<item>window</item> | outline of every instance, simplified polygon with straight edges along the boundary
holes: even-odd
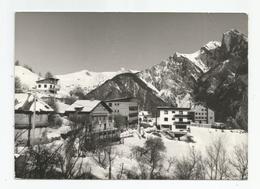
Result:
[[[41,84],[40,85],[39,83],[38,88],[41,88]]]
[[[175,113],[175,111],[172,111],[172,113]]]
[[[183,122],[183,118],[179,118],[179,122]]]
[[[176,125],[175,128],[178,129],[186,129],[188,127],[185,125]]]
[[[168,121],[168,118],[164,118],[164,121]]]
[[[44,84],[44,88],[47,88],[47,86],[48,85]]]
[[[109,106],[112,107],[112,103],[109,103]]]
[[[179,111],[179,114],[182,115],[183,113],[183,111]]]
[[[173,122],[175,119],[176,118],[172,118]]]
[[[164,110],[164,114],[168,114],[168,111],[166,110]]]

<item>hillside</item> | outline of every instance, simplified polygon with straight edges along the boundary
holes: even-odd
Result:
[[[98,86],[107,80],[122,72],[123,71],[113,72],[93,72],[86,70],[82,70],[82,71],[66,74],[60,75],[56,75],[57,78],[60,79],[59,83],[61,87],[60,92],[61,93],[65,95],[67,94],[75,88],[77,87],[81,87],[86,93],[90,91]]]
[[[144,81],[137,77],[137,75],[132,73],[124,73],[116,76],[111,79],[106,81],[105,83],[88,93],[84,98],[89,99],[93,98],[101,100],[105,100],[122,97],[135,97],[138,99],[139,103],[139,108],[144,110],[148,110],[155,114],[156,108],[158,106],[162,105],[166,105],[166,104],[161,98],[157,96],[157,91],[154,90],[147,85]]]
[[[216,111],[216,117],[218,120],[225,121],[229,119],[231,123],[230,124],[234,127],[242,128],[247,130],[248,119],[247,121],[248,110],[247,106],[248,102],[248,56],[247,58],[248,46],[247,37],[235,30],[231,30],[223,34],[223,38],[221,47],[219,49],[219,55],[220,63],[201,76],[198,81],[194,91],[195,100],[204,101],[211,107]]]
[[[58,93],[65,96],[70,94],[68,93],[77,87],[81,87],[84,91],[86,93],[87,93],[97,87],[103,83],[107,80],[112,78],[117,75],[123,73],[135,73],[138,71],[131,70],[127,70],[123,68],[121,68],[121,70],[113,72],[92,72],[87,70],[83,70],[76,72],[65,74],[59,75],[55,75],[55,77],[59,79],[60,90]],[[30,89],[36,85],[36,82],[39,78],[43,78],[37,74],[22,66],[15,66],[15,76],[20,78],[22,84],[26,89]]]
[[[167,102],[170,103],[175,103],[183,107],[189,107],[193,102],[200,101],[206,102],[207,105],[216,111],[216,121],[226,122],[228,118],[232,120],[232,126],[235,127],[247,129],[247,71],[248,63],[247,56],[248,46],[247,37],[236,30],[231,30],[224,33],[222,37],[221,43],[216,41],[211,41],[192,54],[175,53],[164,61],[145,70],[138,73],[138,76],[157,89],[159,96]]]
[[[20,80],[23,87],[23,88],[28,89],[30,89],[36,85],[35,81],[39,79],[39,78],[38,74],[34,73],[28,69],[22,66],[15,66],[15,77],[18,77]]]
[[[211,41],[200,49],[194,53],[190,54],[185,54],[176,52],[171,56],[165,60],[158,64],[152,67],[138,73],[138,76],[143,79],[147,82],[156,87],[159,92],[159,94],[163,99],[169,103],[175,102],[180,106],[184,106],[188,107],[193,101],[191,94],[196,86],[197,80],[212,67],[218,64],[219,60],[218,62],[216,55],[218,54],[218,49],[220,46],[220,42]]]

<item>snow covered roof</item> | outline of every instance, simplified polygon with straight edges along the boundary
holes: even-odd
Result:
[[[81,109],[81,112],[84,112],[89,113],[97,106],[101,103],[110,113],[112,111],[105,103],[99,100],[78,100],[75,102],[66,109],[67,112],[73,112],[77,110],[75,109]]]
[[[20,94],[15,94],[15,111],[33,112],[34,110],[34,96],[32,94],[28,93],[18,93]],[[47,104],[43,101],[37,97],[36,96],[35,107],[35,111],[38,112],[53,112],[54,110]]]

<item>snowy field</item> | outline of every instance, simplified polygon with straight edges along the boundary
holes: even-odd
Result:
[[[166,156],[171,157],[171,156],[175,156],[180,157],[187,154],[190,149],[194,147],[196,150],[200,150],[202,154],[205,152],[205,148],[209,145],[214,141],[220,138],[223,140],[227,151],[230,152],[232,151],[235,145],[238,145],[242,143],[247,143],[248,138],[248,134],[246,133],[240,133],[240,131],[232,130],[224,130],[224,133],[220,130],[216,129],[196,127],[191,127],[191,135],[192,135],[195,142],[194,143],[190,142],[174,140],[170,140],[162,136],[162,139],[165,145],[166,149]],[[137,134],[134,134],[134,136],[130,138],[125,138],[124,142],[125,143],[117,146],[118,150],[123,152],[124,153],[130,153],[131,146],[132,147],[137,145],[142,146],[146,140],[146,139],[142,138],[140,139]],[[146,135],[149,137],[155,137],[148,134]]]
[[[185,141],[185,137],[181,137],[181,141],[175,140],[170,140],[162,135],[162,139],[166,148],[164,166],[168,167],[167,160],[172,157],[181,158],[188,155],[190,149],[194,148],[199,151],[201,151],[202,155],[205,153],[206,147],[216,140],[220,138],[224,141],[225,147],[228,153],[231,154],[233,150],[235,145],[239,145],[242,143],[247,143],[248,137],[247,133],[244,133],[239,130],[219,130],[207,128],[195,127],[191,127],[191,131],[190,135],[192,135],[194,142],[189,142]],[[120,172],[123,166],[125,170],[130,170],[140,174],[139,166],[137,161],[133,157],[131,151],[132,147],[137,146],[143,146],[147,138],[152,137],[158,137],[148,133],[145,134],[146,138],[142,138],[137,132],[136,130],[129,131],[132,137],[125,138],[123,143],[121,144],[116,143],[113,147],[113,153],[114,159],[112,167],[112,178],[117,180],[117,176]],[[93,153],[87,153],[85,157],[81,157],[74,168],[77,171],[81,165],[82,171],[90,172],[96,177],[100,179],[108,179],[108,167],[106,168],[101,167],[93,158]],[[57,149],[61,145],[66,142],[58,137],[61,133],[65,133],[70,130],[68,126],[64,125],[58,129],[49,129],[46,134],[49,141],[55,140],[47,145],[53,150]],[[121,179],[127,179],[124,174]]]
[[[224,133],[220,130],[205,128],[191,127],[191,134],[194,138],[195,143],[191,143],[184,141],[170,140],[162,136],[162,139],[165,145],[166,149],[165,156],[165,166],[167,166],[167,162],[166,160],[172,157],[182,158],[183,156],[188,155],[190,149],[194,147],[197,150],[201,151],[202,155],[204,154],[207,146],[211,144],[215,140],[221,138],[224,142],[227,152],[232,153],[234,146],[243,143],[247,143],[247,133],[240,133],[240,131],[230,130],[224,130]],[[115,160],[113,162],[112,176],[113,175],[114,179],[120,171],[122,164],[125,170],[132,170],[138,173],[139,171],[138,167],[138,163],[132,156],[131,150],[133,146],[141,146],[145,143],[146,139],[139,136],[139,134],[135,131],[133,131],[133,137],[125,138],[123,144],[114,145],[114,150],[117,155]],[[108,175],[108,169],[102,169],[90,156],[82,159],[87,163],[87,170],[91,170],[92,174],[96,175],[98,177],[103,179],[107,179]],[[147,138],[150,137],[157,137],[146,133]]]

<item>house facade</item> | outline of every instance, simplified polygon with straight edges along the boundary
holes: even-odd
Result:
[[[47,78],[43,79],[36,81],[36,89],[37,91],[43,93],[41,92],[45,93],[56,94],[59,89],[59,87],[58,83],[59,79],[55,78]]]
[[[160,129],[180,130],[186,130],[189,125],[191,124],[189,112],[190,110],[190,108],[182,108],[176,107],[166,106],[164,107],[157,107],[157,127],[158,125]]]
[[[18,93],[20,94],[15,94],[15,128],[18,129],[26,129],[31,127],[34,121],[35,127],[36,128],[43,127],[47,127],[49,124],[48,118],[50,113],[54,111],[50,106],[40,99],[33,95],[28,93]],[[35,117],[33,117],[34,113],[35,110]]]
[[[138,124],[138,102],[136,98],[130,97],[126,97],[128,98],[121,98],[113,99],[105,101],[108,106],[112,109],[112,114],[115,115],[121,115],[126,117],[128,124],[128,125],[133,126]]]
[[[205,105],[197,103],[198,104],[193,105],[193,107],[191,108],[194,113],[194,122],[200,124],[213,124],[215,122],[215,118],[214,111],[209,108]]]
[[[65,114],[71,119],[77,119],[86,120],[90,126],[88,131],[93,132],[103,131],[108,130],[115,129],[112,114],[111,116],[112,111],[103,101],[95,100],[78,100],[75,102],[66,109]]]

